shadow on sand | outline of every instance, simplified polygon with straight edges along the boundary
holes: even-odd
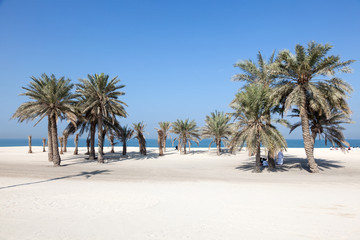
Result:
[[[155,150],[147,150],[147,155],[143,155],[138,152],[133,151],[129,152],[128,151],[126,155],[122,155],[122,152],[114,152],[116,153],[106,152],[104,155],[104,163],[112,163],[124,161],[129,160],[139,160],[156,159],[160,157],[157,151]],[[67,158],[62,160],[62,162],[61,166],[66,166],[91,163],[96,163],[97,161],[97,155],[96,153],[95,160],[89,160],[89,159],[88,155],[80,154],[78,155],[73,155]],[[166,154],[164,155],[170,155],[175,154],[177,153],[173,151],[169,151],[164,153]],[[67,163],[67,162],[71,162],[72,163]]]
[[[270,169],[267,167],[261,167],[260,172],[266,171],[271,172],[284,172],[288,171],[292,169],[299,169],[300,171],[304,170],[308,172],[310,172],[307,159],[302,158],[298,158],[290,155],[291,156],[287,156],[284,160],[284,164],[282,165],[276,165],[276,169]],[[324,171],[327,169],[338,168],[342,168],[345,166],[341,165],[341,162],[339,161],[320,159],[316,159],[316,161],[319,167],[320,171]],[[237,167],[236,168],[236,169],[244,171],[254,171],[255,165],[255,160],[256,159],[252,158],[251,159],[247,159],[243,164]]]
[[[22,186],[37,184],[42,183],[54,181],[71,178],[75,177],[79,177],[84,176],[85,178],[89,178],[96,175],[103,174],[108,174],[111,172],[108,170],[94,170],[96,171],[86,172],[81,172],[78,174],[70,175],[61,177],[53,178],[45,180],[38,181],[26,183],[24,183],[0,187],[0,191],[2,189],[12,188]]]

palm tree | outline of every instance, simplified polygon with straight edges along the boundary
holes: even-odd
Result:
[[[133,123],[133,127],[136,132],[136,134],[135,138],[137,138],[139,143],[139,146],[140,154],[145,155],[146,155],[146,141],[144,135],[143,136],[145,126],[143,122],[138,122],[140,123]]]
[[[234,66],[239,68],[244,73],[234,75],[232,79],[233,81],[237,81],[246,82],[247,84],[258,83],[262,84],[266,88],[272,88],[275,83],[277,79],[278,66],[278,62],[275,61],[275,50],[267,62],[266,62],[263,57],[260,51],[257,56],[257,64],[251,60],[246,60],[238,62]],[[275,168],[275,150],[270,148],[268,151],[268,158],[269,168]],[[265,114],[266,118],[266,123],[271,125],[271,114],[269,108]]]
[[[79,95],[83,96],[82,98],[81,105],[83,105],[83,113],[92,112],[96,113],[97,118],[98,136],[98,162],[103,164],[103,141],[104,137],[103,126],[103,122],[105,117],[109,117],[112,121],[114,123],[116,119],[116,116],[126,117],[127,114],[124,108],[127,104],[117,99],[126,93],[119,91],[125,85],[116,85],[121,81],[116,77],[112,78],[109,82],[109,75],[106,75],[103,73],[100,74],[88,75],[88,79],[78,79],[81,83],[77,85],[78,87],[76,91]]]
[[[330,102],[331,100],[328,95],[323,93],[322,89],[327,88],[331,89],[331,82],[343,82],[340,79],[333,76],[339,71],[346,73],[351,72],[347,66],[354,62],[353,60],[344,61],[340,61],[340,57],[332,55],[327,56],[328,52],[333,48],[328,44],[323,45],[311,41],[306,48],[300,45],[295,45],[295,55],[287,50],[281,51],[278,56],[279,68],[279,74],[283,81],[276,88],[274,100],[283,103],[284,112],[295,106],[299,109],[300,116],[305,150],[311,172],[319,172],[318,166],[314,158],[313,150],[313,143],[310,132],[310,128],[307,104],[312,100],[316,101],[324,115],[328,117],[331,113],[331,108],[336,106],[331,106]],[[349,89],[342,89],[343,83],[336,86],[339,93],[343,91],[344,95]],[[328,80],[329,77],[333,77],[332,79]]]
[[[272,125],[267,122],[268,117],[267,113],[272,104],[269,101],[269,96],[270,90],[259,83],[255,83],[249,85],[244,88],[246,90],[237,94],[230,106],[236,111],[232,114],[236,120],[235,127],[237,130],[233,136],[230,144],[231,150],[238,146],[243,146],[245,143],[250,152],[256,152],[256,161],[255,172],[259,172],[261,164],[260,159],[260,148],[261,144],[268,149],[275,149],[273,150],[283,149],[287,146],[286,141],[278,130]]]
[[[342,131],[346,129],[341,124],[347,124],[352,123],[351,119],[345,114],[337,110],[333,110],[328,118],[325,115],[318,112],[308,112],[310,123],[310,127],[313,143],[315,143],[317,137],[325,140],[325,146],[329,141],[333,146],[337,146],[341,148],[345,146],[349,146],[349,143],[345,139],[345,137]],[[301,126],[301,121],[296,123],[295,123],[290,126],[290,133],[297,128]],[[299,117],[299,109],[294,109],[292,110],[293,114],[289,116],[295,117]]]
[[[123,145],[123,151],[122,155],[126,155],[127,151],[127,141],[132,138],[133,134],[134,134],[134,130],[130,128],[127,126],[123,126],[117,129],[117,137],[119,138]]]
[[[215,143],[217,147],[217,155],[220,155],[221,151],[221,142],[222,140],[226,142],[228,141],[228,137],[232,135],[232,128],[230,122],[231,118],[232,117],[223,113],[225,112],[219,112],[215,111],[210,114],[210,116],[206,116],[205,125],[202,130],[202,137],[205,138],[212,138],[212,140],[209,145],[209,149],[211,145],[210,144]]]
[[[172,125],[173,126],[171,132],[172,132],[179,135],[178,140],[180,145],[181,141],[184,148],[184,149],[183,153],[186,154],[186,144],[188,144],[190,149],[191,144],[190,139],[198,144],[199,143],[200,135],[198,127],[197,128],[196,123],[194,120],[190,121],[187,118],[185,121],[177,119]]]
[[[19,122],[34,120],[40,118],[36,124],[46,117],[48,117],[48,129],[49,161],[53,161],[54,166],[60,166],[61,162],[58,146],[57,123],[58,118],[63,119],[67,118],[74,122],[76,117],[74,113],[74,94],[70,93],[73,86],[70,82],[70,80],[63,77],[58,79],[52,74],[49,78],[45,73],[39,78],[31,77],[32,80],[28,86],[22,88],[27,91],[20,95],[24,96],[28,96],[32,101],[21,104],[12,117],[13,118],[17,118]]]
[[[164,149],[164,152],[166,152],[166,143],[167,137],[170,137],[171,139],[170,130],[171,126],[171,122],[166,122],[166,121],[164,122],[160,122],[158,123],[160,127],[160,128],[163,132],[163,141],[162,145]]]

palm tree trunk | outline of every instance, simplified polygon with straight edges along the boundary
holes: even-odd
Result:
[[[52,139],[51,122],[51,118],[52,117],[48,116],[48,160],[49,162],[53,162],[53,154]]]
[[[313,141],[310,134],[309,120],[306,108],[306,96],[305,89],[303,89],[303,93],[301,97],[301,102],[299,108],[302,127],[302,132],[305,150],[309,166],[311,172],[316,173],[320,172],[319,171],[317,163],[315,161],[313,153]]]
[[[164,152],[166,152],[166,141],[167,139],[166,134],[164,137],[163,149],[164,147]],[[163,133],[165,134],[167,133]]]
[[[141,154],[146,155],[146,141],[143,135],[141,133],[140,137],[141,147]]]
[[[106,130],[103,130],[102,139],[102,145],[101,146],[102,150],[102,154],[105,155],[104,151],[104,147],[106,132]]]
[[[43,145],[43,152],[46,152],[45,148],[46,142],[46,138],[44,138],[42,139]]]
[[[220,142],[217,138],[216,141],[217,151],[217,155],[220,155],[221,149],[220,148],[221,140]]]
[[[163,131],[162,130],[158,130],[158,140],[159,152],[159,156],[163,156],[164,155],[163,150],[163,137],[164,139],[163,135]]]
[[[314,146],[316,138],[316,134],[317,135],[315,131],[311,133],[313,142],[312,147],[312,151],[314,151]]]
[[[90,128],[90,149],[89,160],[94,160],[95,158],[95,135],[96,127],[96,123],[92,122]]]
[[[59,137],[60,147],[60,154],[63,154],[63,140],[64,140],[62,136]]]
[[[275,162],[275,151],[271,146],[268,150],[268,154],[267,159],[269,168],[272,169],[270,168],[274,168],[276,167]],[[267,125],[270,125],[271,123],[271,115],[270,111],[267,111],[263,114],[266,116],[266,120],[265,120]]]
[[[68,135],[64,135],[64,148],[63,152],[67,152],[67,147]]]
[[[74,155],[78,155],[78,144],[79,134],[76,134],[75,137],[74,141],[75,145]]]
[[[181,140],[179,136],[178,144],[179,146],[178,147],[178,151],[180,151],[180,155],[182,153],[182,149]]]
[[[32,138],[33,137],[29,136],[28,137],[29,148],[28,153],[32,153]]]
[[[183,147],[184,149],[183,154],[186,154],[186,140],[187,140],[184,136],[183,138]]]
[[[122,155],[126,155],[127,153],[126,139],[125,141],[124,139],[123,144],[123,150]]]
[[[257,139],[258,138],[256,145],[256,163],[255,172],[258,172],[256,173],[260,172],[261,168],[260,153],[260,138],[258,135]]]
[[[88,138],[86,139],[87,149],[87,153],[86,151],[85,155],[89,155],[90,153],[90,138]]]
[[[98,119],[98,163],[104,163],[103,154],[103,148],[102,150],[103,142],[103,129],[102,110],[100,106],[99,110]]]
[[[51,122],[52,144],[53,156],[53,160],[54,166],[60,166],[61,162],[61,158],[60,158],[58,142],[57,127],[56,119],[55,115],[51,117]]]
[[[114,153],[114,135],[112,135],[109,137],[110,143],[112,148],[111,149],[111,153]]]

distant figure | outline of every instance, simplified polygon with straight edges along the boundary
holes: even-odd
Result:
[[[279,165],[283,165],[283,160],[284,156],[282,151],[283,150],[279,151],[277,158],[277,164]]]
[[[260,161],[262,166],[264,166],[264,163],[262,163],[268,159],[260,157]]]
[[[178,150],[178,145],[176,145],[175,149]]]
[[[264,160],[262,163],[263,166],[266,167],[268,166],[268,164],[267,160]]]
[[[330,150],[334,150],[334,149],[331,145]]]

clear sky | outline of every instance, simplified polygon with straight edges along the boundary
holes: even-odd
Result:
[[[242,59],[256,59],[256,55],[260,50],[264,56],[270,56],[273,50],[293,49],[296,44],[306,44],[311,41],[334,44],[331,54],[340,55],[344,61],[350,59],[360,60],[360,1],[356,0],[333,1],[329,0],[321,1],[239,1],[184,0],[180,1],[139,0],[115,1],[70,0],[53,1],[45,0],[0,0],[0,96],[1,100],[0,129],[0,138],[24,138],[30,135],[36,138],[47,137],[47,120],[33,128],[34,122],[20,124],[10,118],[20,104],[26,101],[26,97],[17,96],[23,91],[21,87],[27,85],[31,76],[39,77],[43,73],[70,78],[74,83],[90,74],[103,72],[111,76],[118,76],[126,86],[124,90],[127,94],[122,98],[128,105],[129,119],[121,119],[122,124],[143,121],[147,124],[148,139],[156,137],[155,127],[159,121],[171,121],[188,118],[196,120],[199,126],[203,126],[206,115],[215,110],[230,112],[228,105],[242,84],[230,80],[233,75],[240,71],[232,65]],[[349,102],[354,113],[352,117],[356,124],[348,125],[345,134],[347,138],[360,138],[360,94],[360,62],[358,61],[352,65],[354,73],[343,76],[355,89]],[[288,130],[280,128],[286,138],[301,138],[300,130],[288,136]],[[61,123],[59,131],[63,130],[65,123]]]

